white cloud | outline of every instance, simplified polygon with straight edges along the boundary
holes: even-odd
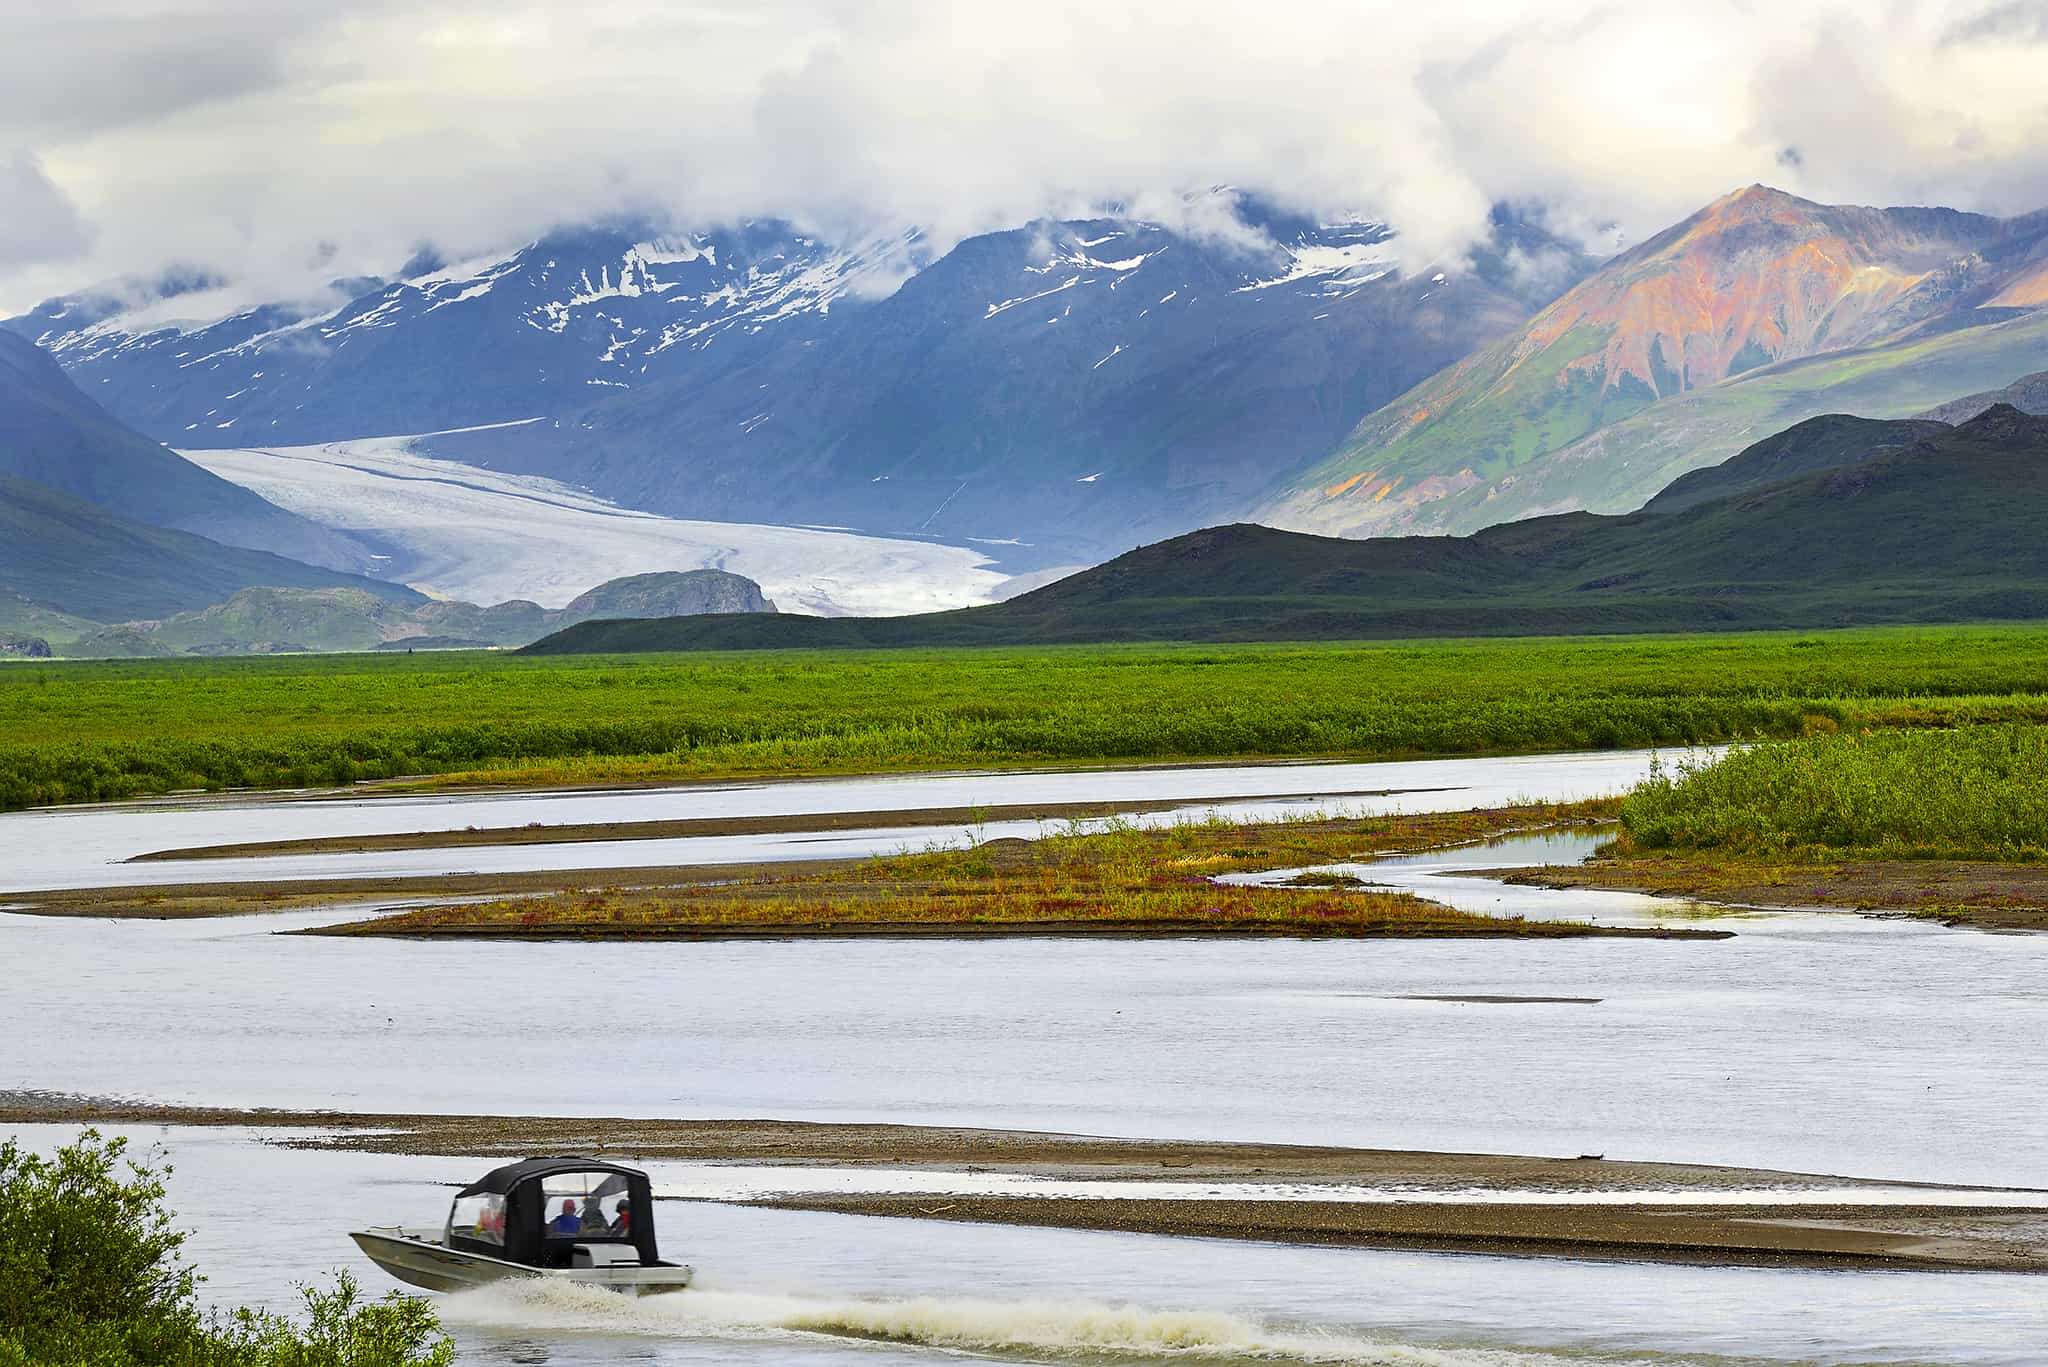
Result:
[[[23,151],[10,156],[0,156],[0,211],[0,270],[81,256],[91,235],[71,201],[52,183],[35,157]]]
[[[1397,224],[1412,256],[1435,256],[1475,234],[1496,199],[1540,202],[1602,244],[1641,238],[1731,187],[1759,179],[1823,199],[2023,211],[2048,201],[2048,14],[2038,0],[1700,0],[1695,4],[1376,0],[1123,0],[425,0],[403,6],[383,0],[71,0],[59,19],[0,14],[0,145],[36,148],[51,180],[99,231],[92,252],[65,269],[0,270],[0,310],[54,286],[181,261],[224,271],[255,292],[304,291],[308,276],[388,269],[423,238],[457,251],[523,240],[555,223],[619,211],[663,210],[690,224],[781,213],[833,231],[921,224],[936,241],[1106,201],[1169,212],[1187,190],[1227,181],[1311,210],[1365,212]],[[322,240],[338,250],[315,270]]]

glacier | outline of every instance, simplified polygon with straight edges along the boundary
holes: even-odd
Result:
[[[552,609],[605,580],[646,572],[716,568],[754,579],[782,610],[819,615],[894,615],[973,606],[999,599],[1008,576],[978,551],[948,544],[783,526],[671,518],[625,508],[569,485],[537,476],[505,474],[419,454],[416,444],[435,433],[342,441],[310,446],[180,451],[187,460],[314,522],[357,531],[393,550],[405,582],[433,596],[483,603],[525,598]]]

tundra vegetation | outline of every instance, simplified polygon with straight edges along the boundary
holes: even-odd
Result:
[[[187,789],[299,787],[432,776],[437,783],[574,784],[968,767],[1309,757],[1362,759],[1684,745],[1854,730],[2048,720],[2048,627],[1911,628],[1820,633],[1262,645],[530,658],[475,654],[13,664],[0,669],[0,807],[116,799]]]
[[[433,1310],[421,1299],[397,1293],[366,1302],[352,1278],[341,1272],[330,1288],[303,1287],[303,1321],[261,1310],[203,1311],[198,1299],[199,1273],[180,1256],[185,1237],[167,1207],[163,1169],[127,1158],[125,1141],[88,1129],[48,1158],[28,1151],[11,1139],[0,1143],[0,1367],[446,1367],[454,1361],[454,1348],[439,1332]]]
[[[319,934],[544,938],[728,938],[762,936],[891,934],[994,935],[1062,934],[1350,937],[1561,937],[1623,933],[1708,938],[1705,932],[1609,928],[1472,914],[1339,875],[1313,877],[1278,887],[1220,883],[1216,876],[1328,863],[1521,831],[1592,827],[1611,822],[1615,803],[1609,801],[1387,818],[1315,816],[1262,824],[1213,819],[1148,829],[1120,823],[1060,829],[1035,840],[1010,839],[868,859],[821,871],[782,871],[661,887],[643,885],[428,907],[310,932]]]
[[[2030,862],[2048,859],[2048,726],[1996,725],[1947,730],[1846,733],[1736,749],[1712,763],[1683,763],[1655,774],[1631,793],[1622,809],[1623,834],[1617,852],[1714,849],[1736,857],[1925,859]]]
[[[1561,886],[1607,886],[1763,906],[1835,906],[1913,914],[1996,929],[2048,929],[2048,726],[1997,724],[1950,729],[1847,732],[1739,747],[1713,761],[1661,767],[1620,804],[1620,833],[1586,866],[1519,871],[1513,880]]]

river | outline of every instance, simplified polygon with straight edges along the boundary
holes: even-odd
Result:
[[[1039,833],[1042,823],[1027,821],[751,836],[722,836],[130,864],[122,862],[150,851],[285,839],[553,825],[1011,806],[1023,804],[1186,802],[1185,808],[1135,818],[1160,823],[1213,811],[1268,816],[1316,806],[1368,813],[1462,810],[1534,798],[1573,800],[1621,791],[1640,778],[1653,759],[1649,752],[1627,751],[1498,758],[1355,764],[1307,764],[942,774],[779,782],[701,784],[670,788],[365,798],[241,797],[172,800],[0,813],[0,890],[305,878],[392,877],[810,859]]]
[[[1827,914],[1741,916],[1731,941],[822,942],[657,944],[384,941],[278,936],[333,912],[202,921],[93,921],[0,916],[10,986],[0,997],[0,1086],[208,1104],[395,1111],[839,1119],[1714,1162],[1901,1179],[2048,1187],[2048,1135],[2038,1121],[2038,1061],[2048,1049],[2048,941]],[[2048,1334],[2040,1282],[2015,1277],[1668,1268],[1292,1248],[690,1206],[664,1217],[664,1245],[700,1266],[705,1292],[638,1304],[538,1292],[450,1297],[445,1312],[474,1361],[613,1363],[932,1361],[959,1352],[1023,1361],[1329,1361],[1491,1367],[1564,1360],[2034,1363]],[[1405,809],[1611,790],[1641,770],[1642,755],[1396,765],[906,779],[492,799],[156,804],[0,818],[8,852],[7,885],[96,880],[144,848],[349,830],[626,819],[807,810],[1170,796],[1294,802],[1306,795],[1398,788]],[[234,1132],[168,1131],[176,1196],[216,1295],[278,1301],[290,1280],[343,1264],[384,1286],[342,1237],[357,1223],[430,1222],[474,1162],[272,1150]],[[1374,865],[1374,875],[1489,910],[1636,919],[1687,914],[1646,898],[1504,888],[1475,875],[1478,864],[1530,860],[1528,845]],[[1593,999],[1533,1004],[1422,1000],[1454,995]],[[485,850],[430,852],[461,869]]]

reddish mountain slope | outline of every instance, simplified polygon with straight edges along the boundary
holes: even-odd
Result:
[[[1820,205],[1758,185],[1728,195],[1607,264],[1538,314],[1516,334],[1436,375],[1364,420],[1338,454],[1293,478],[1262,516],[1286,526],[1359,535],[1384,530],[1459,530],[1558,507],[1606,507],[1646,482],[1641,471],[1607,482],[1613,451],[1581,452],[1567,477],[1543,467],[1598,433],[1655,407],[1770,367],[1859,348],[1902,346],[1957,329],[2012,320],[2014,311],[2048,307],[2048,212],[2008,221],[1938,208],[1879,209]],[[1713,424],[1697,453],[1660,451],[1657,479],[1732,453]]]

